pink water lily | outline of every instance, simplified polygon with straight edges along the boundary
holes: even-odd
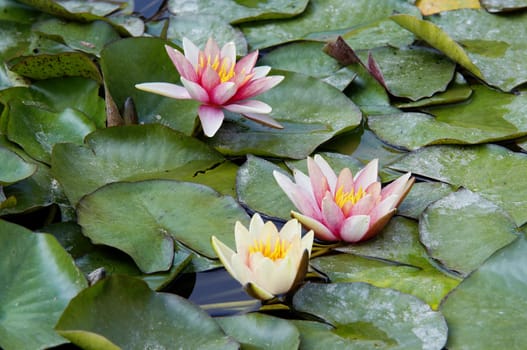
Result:
[[[283,80],[284,76],[267,76],[270,70],[268,66],[254,67],[258,56],[258,51],[252,52],[236,63],[236,48],[233,42],[226,43],[221,50],[213,39],[209,39],[203,52],[187,38],[183,38],[184,55],[170,46],[165,46],[167,53],[181,76],[181,82],[184,86],[163,82],[142,83],[135,85],[138,89],[177,99],[192,99],[200,102],[198,114],[205,135],[211,137],[215,134],[222,124],[224,119],[223,109],[241,114],[247,118],[266,125],[277,128],[283,127],[268,115],[273,109],[267,104],[251,98],[264,92],[275,86]]]
[[[314,158],[308,157],[307,161],[309,177],[298,170],[293,171],[295,182],[282,173],[275,171],[274,176],[279,185],[300,212],[292,211],[291,215],[298,220],[306,227],[314,231],[317,238],[327,241],[335,241],[358,242],[371,238],[383,228],[396,211],[397,207],[407,194],[413,184],[415,179],[408,173],[400,177],[387,186],[381,189],[381,183],[377,181],[378,171],[378,160],[374,159],[354,176],[349,168],[345,168],[337,175],[320,155],[315,155]]]

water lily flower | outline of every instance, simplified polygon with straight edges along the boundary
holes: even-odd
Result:
[[[251,98],[264,92],[275,86],[283,80],[284,76],[266,76],[271,68],[267,66],[254,67],[258,56],[258,51],[252,52],[236,63],[236,50],[234,42],[226,43],[221,50],[218,45],[213,39],[209,39],[203,51],[186,38],[182,39],[184,54],[165,44],[165,49],[180,75],[183,86],[164,82],[143,83],[135,85],[138,89],[177,99],[192,99],[200,102],[198,114],[205,135],[211,137],[215,134],[222,124],[224,117],[223,109],[241,114],[247,118],[275,128],[283,128],[280,124],[268,115],[273,109],[267,104]]]
[[[279,232],[271,220],[265,223],[257,213],[251,219],[249,229],[239,222],[235,224],[236,253],[213,235],[212,240],[212,246],[228,272],[243,285],[248,294],[260,300],[270,300],[293,289],[302,281],[306,273],[314,237],[313,231],[309,231],[302,239],[301,235],[302,225],[295,219],[289,220]]]
[[[307,162],[309,176],[295,169],[294,174],[295,183],[285,175],[276,171],[273,174],[278,184],[300,212],[292,211],[291,215],[298,220],[306,227],[314,231],[317,238],[327,241],[335,241],[358,242],[369,239],[378,233],[387,223],[396,211],[397,207],[407,194],[413,184],[415,179],[408,173],[400,177],[387,186],[381,189],[381,183],[377,181],[378,167],[378,160],[374,159],[370,162],[353,177],[350,168],[345,168],[337,175],[320,155],[315,155],[314,159],[308,156]]]

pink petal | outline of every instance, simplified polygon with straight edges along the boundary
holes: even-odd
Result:
[[[381,196],[382,194],[382,198],[385,198],[390,195],[395,195],[399,196],[403,193],[407,183],[411,175],[411,173],[406,173],[382,189]]]
[[[290,178],[283,174],[277,171],[273,171],[273,175],[277,183],[291,201],[296,208],[306,215],[317,218],[321,218],[320,210],[310,194],[302,189],[300,186],[292,182]]]
[[[205,46],[204,53],[206,57],[210,57],[213,61],[215,57],[220,55],[220,50],[218,45],[214,39],[210,38],[209,38]]]
[[[206,66],[203,72],[202,71],[201,81],[201,85],[205,90],[210,91],[220,84],[221,82],[220,78],[217,72],[210,66]]]
[[[186,79],[192,81],[197,81],[198,77],[195,68],[192,64],[183,54],[171,47],[165,44],[165,48],[171,60],[175,66],[181,76]]]
[[[354,190],[354,186],[352,173],[350,169],[349,168],[345,168],[341,170],[337,179],[336,187],[336,191],[338,191],[341,187],[343,191],[345,193],[351,192],[349,191]]]
[[[247,74],[251,73],[256,62],[258,55],[258,50],[255,51],[247,55],[238,61],[235,66],[235,71],[236,75],[241,74]]]
[[[222,124],[224,117],[223,111],[219,108],[205,105],[201,105],[198,110],[198,113],[205,136],[211,137],[215,134]]]
[[[363,240],[366,240],[371,238],[381,231],[384,228],[396,211],[396,209],[393,209],[393,210],[387,213],[383,216],[379,218],[372,224],[371,224],[369,229],[367,233],[363,238]]]
[[[311,157],[308,157],[307,160],[308,171],[314,195],[315,195],[315,199],[317,203],[321,203],[326,194],[329,190],[329,186],[326,178],[317,164]]]
[[[209,96],[207,92],[203,87],[196,83],[188,80],[183,77],[181,77],[181,81],[191,97],[195,100],[199,101],[203,103],[208,103],[209,101]]]
[[[360,215],[369,215],[371,211],[374,207],[377,202],[377,198],[370,194],[368,194],[359,200],[356,204],[351,206],[350,208],[346,208],[346,210],[342,209],[345,213],[347,212],[349,216]]]
[[[370,217],[371,215],[372,222],[376,222],[379,218],[384,216],[388,213],[395,209],[395,206],[399,198],[398,196],[394,195],[392,195],[383,200],[370,212]]]
[[[184,87],[178,85],[167,83],[159,83],[146,83],[136,84],[135,87],[140,90],[158,94],[160,95],[177,99],[192,99],[188,92]]]
[[[322,208],[322,213],[326,224],[329,229],[333,232],[339,232],[342,225],[345,219],[345,218],[340,207],[337,205],[332,197],[331,193],[327,192],[327,195],[323,198],[321,206]]]
[[[249,119],[264,125],[278,129],[284,129],[282,128],[284,127],[271,117],[266,114],[250,113],[246,112],[242,115],[248,119]]]
[[[304,225],[307,229],[312,230],[317,238],[326,241],[330,241],[332,242],[340,240],[338,234],[333,232],[327,227],[319,221],[311,217],[292,211],[291,215]]]
[[[188,39],[185,36],[182,41],[185,56],[189,61],[195,68],[198,66],[198,61],[199,53],[200,51],[198,47]]]
[[[282,76],[269,76],[267,77],[249,81],[244,85],[240,87],[237,93],[234,98],[234,99],[238,100],[242,100],[253,97],[266,91],[272,88],[281,82],[285,78]]]
[[[356,216],[352,216],[346,219],[342,225],[340,233],[341,237],[344,241],[351,242],[358,242],[362,240],[367,233],[369,228],[370,222],[370,217],[366,215],[358,215]]]
[[[295,168],[294,170],[293,168],[293,176],[296,183],[299,187],[301,187],[304,192],[308,193],[312,201],[318,205],[318,202],[316,202],[312,187],[310,178],[302,172],[299,170]]]
[[[374,159],[369,162],[366,166],[357,173],[354,179],[354,188],[356,192],[360,188],[365,189],[371,184],[377,181],[378,171],[378,159]]]
[[[332,193],[335,193],[336,190],[337,176],[336,174],[326,161],[320,155],[316,154],[314,157],[314,161],[315,161],[326,178],[328,182],[328,184]]]
[[[220,52],[222,58],[228,58],[229,60],[229,62],[235,62],[236,60],[236,47],[234,42],[229,42],[225,44],[221,50],[221,54]]]
[[[256,100],[247,100],[245,101],[241,101],[233,104],[225,105],[224,108],[232,112],[244,114],[242,113],[253,113],[266,114],[271,112],[272,108],[267,104],[263,102]]]
[[[236,85],[231,82],[225,82],[216,86],[211,92],[211,103],[218,105],[222,105],[226,102],[236,93],[237,89]]]

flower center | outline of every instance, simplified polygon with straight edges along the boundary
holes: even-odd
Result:
[[[358,191],[356,193],[353,188],[348,192],[344,192],[343,187],[342,185],[341,187],[339,187],[335,194],[334,198],[337,205],[341,208],[348,203],[350,202],[355,205],[358,201],[364,197],[366,193],[363,191],[362,187],[359,187]]]
[[[253,244],[249,248],[249,254],[253,254],[259,252],[264,256],[274,261],[284,258],[286,256],[291,245],[290,242],[278,238],[272,242],[269,235],[266,240],[254,240]]]
[[[235,66],[235,62],[231,62],[227,57],[220,58],[218,54],[212,58],[211,56],[199,55],[199,61],[198,74],[204,70],[206,66],[210,66],[218,75],[220,79],[221,83],[227,82],[235,76],[235,72],[234,70]]]

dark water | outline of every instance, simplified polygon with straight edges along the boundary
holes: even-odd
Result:
[[[155,15],[158,11],[164,4],[165,0],[135,0],[134,5],[135,5],[134,12],[135,12],[141,15],[145,18],[150,18]]]

